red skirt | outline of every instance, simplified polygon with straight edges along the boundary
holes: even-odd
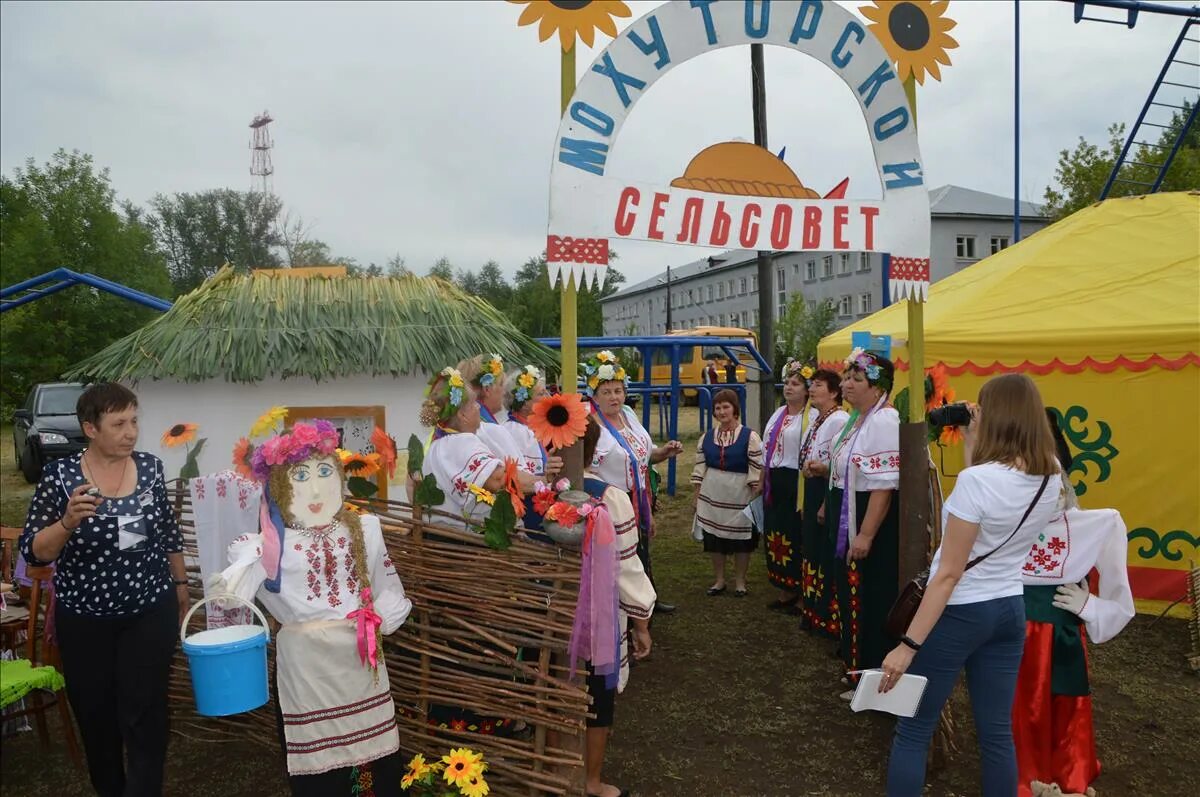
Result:
[[[1019,770],[1019,797],[1031,797],[1030,782],[1057,783],[1065,793],[1084,793],[1100,772],[1100,763],[1096,755],[1091,700],[1089,695],[1075,696],[1053,694],[1051,688],[1053,624],[1027,620],[1024,653],[1020,667],[1013,710],[1012,725]]]

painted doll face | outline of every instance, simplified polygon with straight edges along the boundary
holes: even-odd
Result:
[[[310,528],[326,526],[332,523],[343,502],[344,484],[332,456],[312,458],[292,467],[288,473],[292,489],[291,515],[298,524]]]

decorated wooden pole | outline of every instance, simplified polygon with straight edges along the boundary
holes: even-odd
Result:
[[[925,367],[923,316],[925,293],[921,291],[906,295],[908,372],[908,415],[901,428],[901,510],[899,580],[902,585],[926,567],[929,549],[928,531],[930,518],[928,495],[928,433],[925,421]],[[913,125],[917,125],[916,87],[927,75],[940,82],[939,62],[947,66],[951,63],[946,50],[958,47],[957,42],[947,34],[957,23],[945,16],[950,2],[933,0],[877,0],[872,4],[860,7],[859,11],[872,23],[867,27],[878,39],[893,62],[907,98]],[[904,264],[893,263],[892,278],[903,275]],[[923,276],[927,286],[930,276],[927,271]]]
[[[594,43],[596,29],[612,37],[618,33],[613,17],[630,17],[631,12],[624,2],[612,0],[508,0],[512,3],[525,6],[518,20],[519,27],[538,22],[539,39],[544,42],[557,31],[562,50],[560,64],[560,117],[566,114],[576,87],[576,40],[581,39],[589,48]],[[547,263],[553,284],[556,275],[561,285],[560,314],[560,346],[561,364],[559,384],[564,393],[575,395],[578,391],[576,373],[578,354],[577,290],[584,285],[584,272],[578,267],[563,269],[560,264],[607,263],[607,242],[601,258],[595,247],[566,239],[547,239]],[[564,475],[574,484],[581,484],[583,476],[582,449],[577,445],[561,451],[564,461]]]

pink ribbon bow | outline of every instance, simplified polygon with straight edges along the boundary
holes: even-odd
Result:
[[[369,662],[372,667],[376,667],[378,658],[376,630],[382,625],[382,618],[374,611],[370,588],[363,588],[362,593],[362,604],[360,608],[349,613],[346,618],[357,620],[357,644],[361,662],[365,665]]]

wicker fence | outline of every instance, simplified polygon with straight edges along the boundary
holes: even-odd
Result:
[[[484,754],[493,794],[561,795],[582,793],[581,737],[590,703],[581,677],[571,682],[565,661],[579,583],[579,557],[573,552],[521,540],[502,553],[487,548],[478,534],[453,529],[434,518],[416,521],[407,503],[375,502],[371,509],[382,521],[386,543],[414,608],[407,622],[384,642],[403,754],[442,755],[450,746],[468,746]],[[254,712],[227,718],[206,718],[195,713],[186,658],[179,652],[173,667],[171,683],[172,728],[185,736],[205,741],[243,740],[278,749],[274,700]],[[526,730],[508,738],[438,727],[427,721],[430,705],[462,707],[482,715],[524,722]],[[188,491],[177,482],[170,489],[180,518],[189,562],[196,561],[196,541]],[[198,567],[189,566],[194,601],[202,597]],[[202,626],[193,619],[193,632]]]

